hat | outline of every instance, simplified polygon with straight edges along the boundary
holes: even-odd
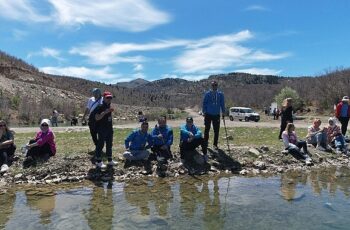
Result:
[[[186,120],[186,122],[193,122],[193,118],[191,117],[187,117]]]
[[[101,95],[101,90],[98,88],[93,88],[92,91],[93,94],[97,94]]]
[[[349,97],[348,96],[344,96],[342,99],[342,101],[349,101]]]
[[[41,125],[45,123],[50,126],[51,124],[50,120],[48,119],[42,119],[40,123],[40,125]]]
[[[108,97],[113,97],[112,93],[108,91],[106,91],[103,93],[103,97],[107,98]]]

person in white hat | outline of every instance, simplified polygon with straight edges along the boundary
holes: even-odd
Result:
[[[36,161],[40,159],[43,160],[48,160],[52,155],[53,157],[56,153],[56,149],[55,136],[51,129],[49,128],[51,124],[50,120],[48,119],[43,119],[40,123],[40,131],[36,133],[35,139],[29,141],[29,143],[24,147],[27,149],[26,154],[26,159],[23,163],[24,167],[27,167],[35,164]]]
[[[341,131],[344,136],[346,135],[348,123],[349,122],[350,114],[349,98],[348,96],[344,96],[341,101],[341,102],[338,103],[336,107],[335,116],[337,117],[341,124]]]

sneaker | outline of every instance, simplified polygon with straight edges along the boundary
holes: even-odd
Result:
[[[308,167],[309,166],[313,164],[311,158],[307,158],[306,160],[305,158],[305,163]]]
[[[207,155],[203,155],[203,158],[205,162],[208,162],[208,156]]]
[[[325,151],[327,150],[323,147],[318,145],[316,148],[317,150],[321,151]]]
[[[183,159],[181,159],[180,162],[179,166],[181,167],[182,166],[185,164],[185,160]]]
[[[100,162],[96,163],[96,168],[98,168],[102,169],[106,168],[106,166],[103,162]]]
[[[1,166],[0,173],[4,173],[4,172],[8,171],[9,168],[7,164],[4,164]]]
[[[110,161],[108,161],[107,165],[110,166],[116,166],[117,164],[117,162],[112,160]]]
[[[342,152],[340,148],[336,148],[335,153],[337,154],[341,154]]]

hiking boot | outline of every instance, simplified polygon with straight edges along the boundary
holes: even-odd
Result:
[[[325,151],[327,150],[323,147],[319,145],[317,145],[316,149],[320,151]]]
[[[1,166],[0,173],[4,173],[4,172],[8,171],[9,167],[7,164],[4,164]]]
[[[102,162],[97,162],[96,164],[96,168],[103,169],[107,168],[106,167],[106,165],[101,161]]]
[[[112,161],[108,161],[107,165],[110,166],[116,166],[118,163],[116,161],[110,160]]]
[[[311,158],[307,158],[306,160],[305,158],[305,163],[307,166],[311,166],[313,163],[312,164],[312,159]]]

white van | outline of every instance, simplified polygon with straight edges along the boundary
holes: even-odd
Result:
[[[231,107],[229,111],[229,117],[232,122],[234,119],[238,119],[240,121],[244,120],[247,121],[253,121],[258,122],[260,119],[260,115],[252,110],[251,108],[245,107]]]

